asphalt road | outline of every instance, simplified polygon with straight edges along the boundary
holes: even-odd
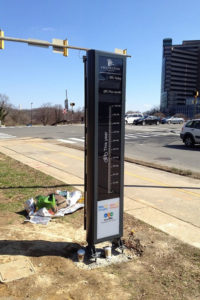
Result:
[[[200,172],[200,160],[199,156],[200,152],[200,146],[190,149],[186,148],[179,136],[182,125],[167,125],[149,126],[137,126],[127,125],[125,131],[125,156],[128,157],[167,166]],[[58,140],[67,144],[84,145],[84,129],[83,125],[67,125],[63,126],[19,127],[0,128],[0,139],[25,138],[29,137],[34,138],[40,138],[50,140]]]

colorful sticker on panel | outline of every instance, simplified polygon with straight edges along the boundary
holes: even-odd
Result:
[[[118,235],[119,233],[119,207],[120,199],[118,198],[112,198],[114,199],[110,199],[97,202],[97,239],[100,239],[105,238],[111,236]]]

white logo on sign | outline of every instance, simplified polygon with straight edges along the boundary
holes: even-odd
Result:
[[[110,67],[114,65],[113,61],[111,60],[113,59],[107,59],[108,67]]]

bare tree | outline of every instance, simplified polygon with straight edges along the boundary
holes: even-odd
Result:
[[[44,126],[48,124],[49,124],[50,120],[51,110],[51,105],[50,103],[46,103],[42,105],[38,110],[38,114],[37,119],[39,119],[40,123],[41,121]]]
[[[10,105],[9,103],[9,99],[6,95],[2,94],[0,94],[0,123],[2,123],[3,124],[5,119],[9,112]]]
[[[125,113],[127,114],[140,113],[139,111],[136,111],[130,110]]]
[[[160,106],[155,106],[149,110],[145,112],[144,113],[144,114],[149,115],[156,115],[157,113],[157,116],[160,112]]]
[[[84,117],[84,109],[79,107],[78,107],[76,111],[72,113],[74,114],[73,119],[74,122],[79,123],[79,122],[83,123]]]
[[[63,120],[63,109],[61,105],[56,105],[52,108],[54,108],[54,122],[57,123],[58,123]]]
[[[187,119],[187,116],[185,114],[181,113],[177,113],[176,112],[175,117],[182,118],[185,120]]]

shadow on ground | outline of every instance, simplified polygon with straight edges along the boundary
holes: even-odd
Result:
[[[149,188],[164,189],[182,189],[195,190],[199,190],[200,188],[200,187],[180,186],[167,186],[163,185],[162,187],[162,185],[158,186],[152,185],[124,185],[125,189],[126,187],[137,188]]]
[[[81,247],[80,244],[75,243],[71,242],[55,242],[40,240],[35,240],[31,241],[27,240],[1,240],[0,243],[0,255],[19,255],[35,257],[48,256],[60,256],[70,258],[73,252],[74,254]]]
[[[189,151],[193,151],[195,152],[198,151],[196,152],[200,151],[200,145],[196,145],[193,147],[187,147],[183,144],[184,145],[176,145],[172,144],[174,145],[164,145],[163,147],[171,149],[180,150]]]
[[[47,186],[37,185],[25,186],[21,185],[17,186],[8,186],[0,187],[0,190],[17,189],[26,189],[41,188],[45,188],[43,189],[50,188],[64,188],[78,186],[84,186],[84,184],[66,184],[61,185],[45,185]]]

